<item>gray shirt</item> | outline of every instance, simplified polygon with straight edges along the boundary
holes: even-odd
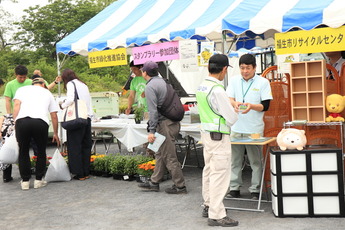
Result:
[[[166,87],[166,83],[163,78],[156,76],[157,77],[152,77],[147,83],[145,90],[145,97],[146,97],[149,114],[149,126],[148,128],[150,133],[155,133],[158,122],[162,120],[167,119],[165,117],[158,112],[158,107],[159,107],[163,104],[167,91]]]

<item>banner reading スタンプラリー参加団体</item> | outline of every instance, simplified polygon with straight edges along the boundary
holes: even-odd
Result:
[[[127,65],[128,64],[127,59],[127,53],[125,48],[117,48],[119,49],[114,49],[101,51],[91,52],[88,53],[88,57],[89,67],[92,68],[108,67],[109,66]]]
[[[314,29],[307,31],[303,30],[290,32],[280,33],[275,33],[275,50],[276,54],[308,53],[339,51],[344,50],[345,44],[345,26],[337,28],[322,28]]]

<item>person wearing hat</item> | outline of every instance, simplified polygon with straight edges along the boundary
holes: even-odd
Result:
[[[154,171],[149,181],[139,184],[139,187],[151,191],[159,192],[159,183],[163,178],[167,169],[172,177],[172,180],[174,184],[171,188],[168,188],[164,191],[169,194],[181,194],[188,193],[185,184],[185,180],[182,172],[181,165],[177,158],[176,154],[175,139],[178,135],[180,130],[180,122],[171,120],[163,116],[158,110],[158,109],[164,102],[167,91],[166,83],[164,79],[158,76],[158,67],[157,63],[150,61],[143,64],[142,70],[143,76],[147,83],[145,90],[145,96],[146,96],[149,114],[148,129],[148,142],[152,144],[155,140],[155,134],[156,132],[162,135],[166,138],[155,155],[156,163]]]
[[[208,225],[213,226],[219,226],[228,227],[237,226],[238,222],[228,217],[223,203],[223,199],[227,192],[230,180],[231,159],[232,155],[230,137],[230,128],[237,120],[237,114],[232,106],[226,93],[222,82],[226,75],[229,64],[228,57],[222,54],[215,54],[209,60],[208,68],[209,74],[197,89],[196,96],[201,123],[201,140],[203,144],[203,152],[205,164],[202,176],[202,194],[204,201],[204,208],[202,212],[202,216],[208,218]]]
[[[31,86],[22,87],[18,89],[14,97],[14,102],[13,117],[15,121],[15,133],[19,148],[19,157],[18,159],[20,175],[22,179],[21,184],[22,190],[28,190],[30,187],[31,169],[31,165],[29,152],[31,139],[33,139],[37,145],[38,151],[37,157],[36,172],[34,184],[34,188],[39,188],[44,187],[47,183],[43,178],[46,167],[46,150],[48,135],[49,122],[48,113],[50,113],[53,129],[53,142],[56,142],[59,147],[60,143],[58,133],[58,120],[57,116],[58,106],[53,96],[46,86],[44,78],[35,78],[32,82]]]
[[[256,75],[256,61],[255,56],[248,54],[244,54],[239,58],[240,75],[230,78],[227,93],[230,99],[232,105],[239,114],[238,120],[232,127],[231,137],[235,138],[242,137],[246,137],[250,138],[252,134],[259,134],[263,137],[264,127],[264,123],[263,119],[264,115],[264,111],[268,110],[271,100],[273,99],[271,90],[270,83],[266,78]],[[251,185],[248,190],[250,191],[252,199],[257,200],[259,196],[262,172],[262,146],[248,145],[232,145],[232,150],[233,154],[232,159],[230,189],[230,193],[226,196],[229,198],[240,198],[240,188],[242,185],[242,169],[245,151],[246,151],[252,171]]]
[[[133,113],[133,107],[137,106],[141,106],[145,107],[145,111],[147,112],[147,105],[145,95],[145,91],[146,81],[143,77],[142,74],[141,69],[143,65],[141,64],[137,65],[136,66],[132,60],[130,63],[130,68],[132,72],[135,76],[132,80],[130,84],[130,88],[128,100],[128,106],[125,112],[127,115],[131,113]]]

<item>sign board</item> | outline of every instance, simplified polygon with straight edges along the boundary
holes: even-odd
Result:
[[[200,66],[208,66],[208,62],[210,58],[214,53],[214,42],[201,42],[200,53]]]
[[[133,60],[135,65],[142,64],[148,61],[160,62],[163,61],[179,59],[179,45],[178,41],[174,41],[172,42],[168,42],[149,45],[147,45],[139,47],[134,47],[132,50]]]
[[[88,53],[88,57],[89,67],[92,68],[106,67],[113,66],[123,65],[127,65],[127,56],[126,49],[124,48],[118,48],[120,49],[115,49],[100,51],[92,52]]]
[[[197,40],[191,39],[193,40],[183,40],[179,41],[180,58],[180,62],[181,72],[194,72],[198,71],[198,58],[197,51],[198,49],[197,44]]]
[[[344,50],[345,44],[345,26],[337,28],[322,28],[314,29],[307,31],[303,30],[283,33],[275,33],[275,46],[276,54],[308,53],[339,51]]]

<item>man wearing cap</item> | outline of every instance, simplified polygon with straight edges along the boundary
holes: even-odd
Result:
[[[53,129],[53,142],[57,142],[58,146],[60,143],[58,135],[58,121],[57,116],[58,106],[53,96],[46,86],[44,78],[35,78],[32,82],[32,86],[21,87],[17,91],[14,97],[14,102],[13,117],[15,121],[15,132],[19,147],[19,157],[18,159],[20,175],[22,179],[21,184],[22,190],[28,190],[30,186],[31,171],[31,167],[29,151],[31,138],[33,139],[37,145],[38,151],[37,157],[36,172],[34,184],[34,188],[39,188],[44,187],[47,183],[43,178],[46,167],[46,150],[48,135],[49,122],[48,113],[50,113]]]
[[[246,137],[250,138],[252,134],[259,134],[263,137],[264,127],[264,120],[263,122],[264,111],[268,110],[270,102],[273,99],[270,84],[267,79],[255,74],[256,68],[256,60],[254,56],[250,54],[245,54],[240,57],[239,64],[241,75],[230,78],[227,93],[236,112],[239,112],[238,120],[232,127],[231,137],[235,138],[242,137]],[[248,145],[233,145],[232,148],[233,155],[232,160],[232,166],[230,186],[230,191],[227,197],[230,198],[236,198],[240,197],[240,188],[242,185],[242,169],[245,151],[247,152],[248,159],[252,170],[252,174],[251,185],[248,190],[250,191],[252,199],[257,200],[259,196],[262,172],[262,146]]]
[[[17,90],[21,87],[31,85],[32,81],[30,81],[32,80],[27,78],[28,70],[25,66],[21,65],[19,65],[15,67],[15,74],[16,78],[12,80],[7,83],[4,92],[6,111],[7,115],[8,115],[12,114],[12,110],[13,104],[12,99],[13,99],[15,95]],[[3,171],[3,180],[5,183],[9,182],[13,180],[12,176],[12,166],[11,164],[8,168]]]
[[[159,183],[162,179],[167,169],[172,177],[172,180],[174,184],[171,188],[168,188],[164,191],[169,194],[180,194],[187,193],[185,182],[180,163],[177,158],[176,154],[175,139],[180,130],[180,122],[171,120],[165,117],[157,109],[162,105],[165,99],[167,93],[166,82],[160,77],[158,77],[158,66],[156,62],[148,61],[143,65],[142,70],[143,76],[147,82],[145,90],[145,96],[146,96],[149,114],[148,129],[149,132],[148,137],[148,142],[153,143],[155,140],[155,132],[167,137],[155,155],[156,163],[154,172],[149,181],[144,183],[139,184],[139,187],[151,191],[159,191]]]
[[[197,89],[196,95],[201,123],[201,140],[203,144],[203,152],[205,164],[203,171],[202,182],[202,193],[204,201],[204,208],[201,216],[208,218],[208,225],[213,226],[217,226],[228,227],[237,226],[238,222],[228,217],[223,202],[224,196],[226,195],[230,180],[231,159],[232,155],[230,137],[230,128],[237,120],[237,114],[234,110],[226,93],[222,82],[227,73],[229,64],[227,56],[222,54],[215,54],[209,60],[208,68],[209,74]]]

